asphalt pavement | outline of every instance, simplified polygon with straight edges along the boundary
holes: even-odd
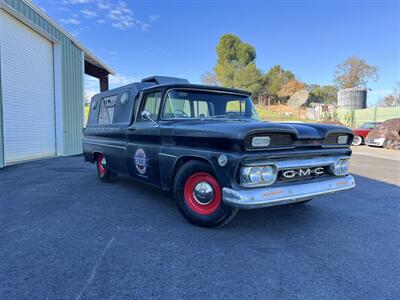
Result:
[[[219,229],[205,229],[188,224],[180,214],[169,194],[133,181],[120,175],[114,183],[106,184],[97,180],[95,166],[83,162],[82,157],[57,158],[32,162],[8,167],[0,171],[0,299],[90,299],[149,298],[178,299],[182,298],[281,299],[398,299],[400,294],[400,185],[399,180],[400,161],[355,154],[351,167],[356,179],[357,187],[354,191],[319,198],[305,205],[287,206],[239,212],[238,216],[227,226]]]

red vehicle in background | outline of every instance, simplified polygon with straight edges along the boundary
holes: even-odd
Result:
[[[354,130],[354,138],[352,144],[354,146],[358,146],[365,143],[365,139],[370,131],[375,128],[380,124],[382,123],[378,122],[367,122],[369,123],[365,123],[359,128]]]

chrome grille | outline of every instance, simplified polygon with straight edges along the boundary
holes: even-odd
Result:
[[[352,141],[352,135],[347,133],[332,133],[328,135],[325,139],[312,139],[296,140],[296,137],[294,135],[287,133],[259,133],[250,135],[246,139],[246,149],[250,151],[273,149],[278,148],[301,147],[346,147],[350,145]],[[265,147],[252,147],[251,142],[254,136],[267,136],[271,138],[270,146]],[[347,144],[338,144],[338,136],[348,135],[348,140]]]
[[[293,146],[294,141],[295,139],[291,134],[285,133],[259,133],[257,134],[253,134],[248,136],[246,140],[246,148],[249,150],[260,150],[268,148],[273,148],[288,147]],[[255,137],[256,136],[266,136],[270,137],[270,145],[267,147],[252,147],[251,142],[253,137]]]
[[[351,135],[343,133],[331,133],[333,134],[329,134],[322,142],[322,145],[335,146],[345,146],[349,145],[352,141],[352,139]],[[340,136],[344,136],[344,135],[348,136],[348,140],[347,144],[338,145],[338,137]]]

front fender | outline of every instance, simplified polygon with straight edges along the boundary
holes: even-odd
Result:
[[[221,186],[222,187],[231,187],[234,183],[241,156],[235,154],[203,150],[187,149],[175,149],[171,151],[167,148],[161,150],[159,155],[160,171],[160,175],[162,188],[169,191],[172,187],[175,175],[181,166],[186,162],[193,159],[207,162],[212,168],[216,178]],[[228,157],[228,164],[224,167],[219,166],[218,162],[218,158],[222,153]]]

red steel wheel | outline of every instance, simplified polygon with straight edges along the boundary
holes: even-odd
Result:
[[[106,168],[106,162],[105,158],[103,154],[99,154],[97,158],[97,166],[99,174],[100,177],[104,177],[106,174],[107,169]]]
[[[221,189],[219,184],[215,178],[209,174],[204,172],[198,172],[190,176],[186,181],[184,187],[184,199],[188,206],[195,212],[201,215],[209,215],[213,213],[220,207],[221,203]]]
[[[208,163],[196,160],[190,160],[180,167],[175,176],[173,184],[173,192],[179,208],[186,219],[192,223],[199,226],[208,227],[223,226],[233,219],[237,213],[238,209],[224,204],[222,197],[222,188],[220,184],[214,176],[214,171]]]
[[[104,155],[105,154],[100,153],[98,155],[97,153],[96,159],[97,173],[100,180],[104,182],[111,182],[112,180],[116,175],[117,174],[113,172],[108,168],[106,159]]]

